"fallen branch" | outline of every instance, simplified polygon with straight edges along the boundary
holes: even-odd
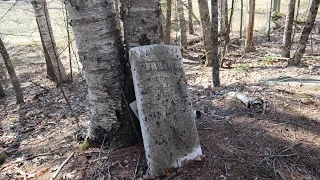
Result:
[[[72,152],[72,153],[61,165],[54,175],[52,176],[51,180],[55,180],[62,169],[74,155],[75,153],[76,152]]]

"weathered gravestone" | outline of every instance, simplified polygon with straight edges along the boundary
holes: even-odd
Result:
[[[176,46],[153,45],[143,46],[130,49],[129,54],[135,90],[139,117],[142,133],[145,151],[149,169],[148,171],[151,176],[157,176],[162,174],[166,168],[179,167],[184,160],[192,160],[202,154],[195,122],[192,112],[191,103],[188,98],[187,89],[187,85],[182,62],[180,47]]]

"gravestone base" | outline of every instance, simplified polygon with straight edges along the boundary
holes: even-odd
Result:
[[[146,157],[149,169],[148,170],[150,176],[160,176],[167,168],[178,167],[182,165],[184,161],[192,160],[203,154],[200,145],[199,138],[190,102],[187,91],[187,84],[183,67],[180,47],[176,46],[156,45],[151,45],[147,46],[143,46],[130,49],[129,56],[134,84],[135,89],[138,114],[141,127]]]

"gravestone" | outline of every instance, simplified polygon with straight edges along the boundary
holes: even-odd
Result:
[[[129,56],[134,84],[139,118],[141,127],[145,152],[149,169],[148,170],[149,175],[154,176],[160,176],[167,168],[178,167],[185,161],[192,160],[201,155],[202,151],[200,146],[198,133],[193,115],[190,101],[188,97],[187,88],[187,84],[183,67],[180,47],[176,46],[156,45],[151,45],[147,46],[142,46],[130,49]]]

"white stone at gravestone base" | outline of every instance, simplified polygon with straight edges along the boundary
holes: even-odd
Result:
[[[199,138],[187,90],[187,84],[183,67],[180,47],[176,46],[156,45],[151,45],[147,46],[142,46],[130,49],[129,54],[138,110],[139,119],[141,127],[145,152],[149,169],[148,170],[150,176],[159,176],[168,168],[179,167],[184,160],[192,160],[201,155],[202,151],[200,145]]]

